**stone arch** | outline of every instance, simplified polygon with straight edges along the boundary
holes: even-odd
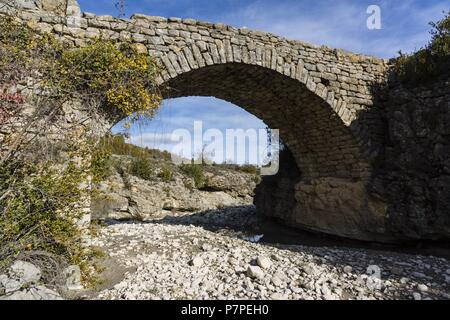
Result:
[[[272,69],[255,64],[248,64],[232,62],[194,68],[190,70],[178,68],[179,72],[174,72],[162,84],[164,98],[171,98],[187,96],[211,96],[225,100],[241,107],[260,118],[272,128],[279,129],[283,140],[296,157],[297,163],[305,179],[312,179],[331,176],[350,179],[365,179],[370,173],[370,166],[361,153],[357,140],[332,107],[329,102],[310,89],[307,84]]]
[[[262,214],[276,217],[292,225],[302,228],[359,239],[384,239],[384,202],[372,197],[366,187],[371,175],[371,164],[364,154],[361,142],[335,109],[337,104],[331,100],[332,95],[323,84],[314,85],[308,76],[308,71],[303,68],[299,77],[288,75],[281,70],[254,63],[246,63],[234,61],[214,64],[202,65],[193,63],[189,66],[181,67],[188,49],[184,49],[184,55],[171,53],[160,58],[169,71],[159,80],[163,89],[163,97],[170,98],[189,96],[211,96],[228,101],[243,108],[261,119],[272,128],[280,129],[280,135],[292,154],[301,175],[290,176],[283,170],[282,184],[270,184],[277,189],[284,190],[286,196],[272,197],[275,190],[263,187],[257,188],[256,206],[263,210]],[[267,213],[267,207],[275,208]],[[288,207],[279,204],[282,203],[289,203]],[[283,213],[276,212],[282,208]]]

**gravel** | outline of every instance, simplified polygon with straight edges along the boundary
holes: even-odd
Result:
[[[145,223],[133,222],[113,222],[100,229],[98,237],[91,240],[92,244],[100,247],[126,271],[116,284],[80,298],[100,299],[292,299],[320,299],[325,300],[360,299],[450,299],[450,285],[446,280],[450,263],[445,258],[341,247],[312,247],[308,246],[255,243],[243,240],[241,235],[225,227],[231,218],[230,225],[239,225],[239,215],[224,215],[219,219],[220,215],[213,216],[220,221],[220,228],[212,230],[210,222],[207,229],[197,222],[207,217],[188,217],[158,220]],[[242,221],[255,221],[250,217],[243,215]]]

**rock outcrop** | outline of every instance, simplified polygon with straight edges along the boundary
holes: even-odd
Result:
[[[149,181],[131,175],[126,177],[114,172],[108,179],[97,186],[98,195],[93,199],[92,208],[92,218],[101,220],[110,219],[140,219],[145,220],[182,212],[195,212],[213,209],[251,204],[254,190],[258,177],[253,174],[225,169],[216,169],[204,172],[205,180],[204,186],[199,189],[195,187],[193,179],[174,166],[172,179],[166,180],[155,174],[155,178]]]
[[[61,300],[62,298],[59,293],[46,287],[40,283],[41,277],[41,270],[31,263],[24,261],[18,260],[11,265],[6,274],[0,274],[0,300]]]

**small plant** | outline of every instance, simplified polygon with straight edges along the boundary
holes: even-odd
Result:
[[[194,180],[194,184],[197,189],[201,189],[205,186],[206,180],[202,166],[193,164],[182,164],[180,168],[186,175],[190,177]]]
[[[134,157],[131,162],[130,167],[130,174],[145,180],[150,180],[154,178],[154,170],[148,158],[144,156],[139,156],[141,157]]]
[[[257,174],[258,172],[257,166],[249,164],[246,164],[238,167],[240,171],[251,174]]]
[[[192,191],[194,188],[194,187],[191,180],[189,179],[184,179],[183,182],[184,187],[187,189]]]
[[[158,175],[163,181],[167,182],[172,181],[173,177],[173,171],[168,167],[163,167],[161,171],[160,171]]]
[[[163,191],[165,192],[167,196],[169,196],[171,192],[171,188],[169,187],[163,187]]]

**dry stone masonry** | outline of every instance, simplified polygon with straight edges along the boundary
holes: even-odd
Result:
[[[426,215],[427,225],[422,227],[414,215],[395,204],[404,201],[389,193],[387,167],[379,162],[393,163],[394,157],[386,156],[387,120],[385,108],[389,103],[378,96],[378,90],[387,81],[390,65],[386,60],[283,38],[269,33],[190,19],[168,18],[135,14],[129,19],[121,19],[81,12],[75,0],[15,0],[21,18],[37,31],[54,33],[66,41],[82,46],[92,39],[100,38],[133,42],[139,50],[157,58],[163,69],[158,79],[165,98],[188,96],[213,96],[236,104],[262,119],[272,128],[278,128],[282,138],[294,160],[293,169],[299,174],[285,175],[288,199],[282,199],[290,204],[285,213],[263,209],[264,215],[281,217],[283,221],[298,227],[357,239],[388,241],[399,239],[446,238],[450,235],[449,210],[436,211],[430,203],[424,205],[427,209],[419,214]],[[436,183],[441,188],[431,201],[439,201],[450,198],[448,173]],[[448,114],[449,102],[448,91],[441,96],[441,106]],[[406,223],[415,227],[414,232],[395,227]],[[256,197],[270,202],[273,194],[265,193]],[[112,115],[106,121],[105,129],[112,126],[116,118]],[[11,12],[12,8],[1,5],[7,1],[0,0],[0,11]],[[448,133],[441,136],[443,146],[448,147]],[[410,149],[397,149],[401,156],[407,157]],[[396,118],[405,116],[400,110],[392,115]],[[272,188],[259,188],[271,192]]]

